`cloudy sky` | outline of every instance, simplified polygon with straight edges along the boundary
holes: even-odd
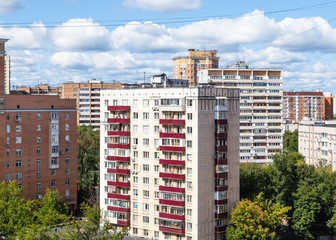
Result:
[[[119,81],[135,82],[143,80],[144,72],[148,78],[151,74],[165,72],[172,76],[172,58],[179,55],[186,55],[189,48],[200,49],[217,49],[220,57],[220,66],[224,67],[229,63],[244,59],[251,67],[282,68],[284,73],[284,90],[313,90],[320,89],[336,93],[336,15],[336,1],[319,0],[284,0],[280,1],[258,0],[239,0],[235,1],[221,0],[95,0],[0,0],[0,37],[11,39],[7,42],[7,53],[11,56],[12,66],[12,84],[17,85],[35,85],[39,83],[47,83],[51,85],[59,85],[66,81],[86,81],[93,78],[101,79],[106,82]]]

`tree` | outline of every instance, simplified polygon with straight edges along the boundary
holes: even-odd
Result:
[[[286,130],[283,135],[283,151],[288,152],[298,152],[298,130],[296,130],[292,132],[288,130]]]
[[[242,240],[259,239],[275,239],[276,235],[275,230],[281,226],[282,219],[287,219],[287,213],[290,209],[290,207],[285,207],[282,205],[263,198],[263,194],[261,193],[252,201],[247,199],[241,200],[233,210],[231,216],[231,221],[226,233],[226,238],[229,240],[233,240],[238,239]]]
[[[98,186],[99,182],[99,169],[100,149],[100,145],[99,141],[100,137],[100,133],[99,130],[94,131],[92,126],[79,126],[77,129],[77,172],[78,194],[79,202],[85,201],[94,202],[96,195],[96,190]]]

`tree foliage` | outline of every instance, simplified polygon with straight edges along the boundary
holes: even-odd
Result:
[[[77,174],[78,194],[79,202],[85,201],[93,203],[95,200],[96,194],[96,190],[99,184],[99,170],[100,148],[99,142],[100,138],[100,134],[99,130],[94,131],[92,126],[79,126],[77,129]]]
[[[281,222],[283,218],[287,218],[287,213],[290,209],[290,207],[285,207],[278,203],[274,203],[270,200],[264,199],[261,192],[253,201],[246,199],[240,201],[237,205],[232,212],[230,226],[227,230],[226,236],[228,240],[234,240],[239,239],[243,240],[258,239],[275,239],[276,235],[275,229],[281,226]]]
[[[284,133],[283,138],[283,150],[286,152],[298,152],[298,130],[296,130],[292,132],[288,130],[287,129]]]

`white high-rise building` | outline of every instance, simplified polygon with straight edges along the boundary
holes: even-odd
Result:
[[[277,69],[250,69],[243,61],[223,69],[210,69],[200,70],[198,84],[213,84],[218,87],[233,88],[240,88],[240,162],[253,162],[263,164],[272,162],[272,155],[281,151],[282,147],[282,100],[283,82],[281,70]]]
[[[100,190],[100,206],[112,224],[119,227],[129,226],[129,235],[152,239],[193,240],[224,239],[225,229],[228,223],[229,212],[239,200],[239,89],[233,89],[206,87],[164,87],[168,84],[156,84],[145,88],[101,90],[101,113]]]

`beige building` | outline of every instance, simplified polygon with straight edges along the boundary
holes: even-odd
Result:
[[[129,235],[150,239],[182,239],[191,240],[224,239],[224,232],[228,223],[228,217],[231,210],[239,200],[239,89],[233,89],[206,87],[202,88],[170,87],[153,87],[147,88],[101,90],[101,122],[105,125],[101,127],[100,186],[100,206],[112,224],[120,227],[125,226],[129,227]]]
[[[173,78],[178,79],[189,80],[190,86],[196,86],[198,81],[197,74],[199,70],[203,69],[214,68],[218,68],[219,57],[217,57],[217,50],[211,50],[203,51],[192,49],[188,49],[188,56],[180,56],[173,58]]]
[[[327,122],[307,125],[298,125],[299,147],[299,152],[304,156],[306,163],[317,166],[321,162],[328,165],[332,165],[332,170],[335,171],[336,169],[336,121],[332,121],[328,124]]]
[[[282,119],[282,97],[283,81],[280,69],[250,69],[243,61],[223,69],[209,69],[201,70],[199,74],[199,84],[214,85],[217,87],[236,88],[240,88],[240,162],[252,162],[264,164],[272,162],[272,155],[281,151],[282,147],[282,136],[283,132]]]
[[[25,86],[17,87],[16,91],[24,91],[32,95],[55,95],[62,96],[62,87],[52,87],[47,84],[38,84],[38,86],[34,87]]]
[[[10,88],[11,80],[10,82],[11,74],[11,67],[10,56],[6,55],[4,56],[5,62],[4,74],[5,94],[9,94],[10,92]]]

